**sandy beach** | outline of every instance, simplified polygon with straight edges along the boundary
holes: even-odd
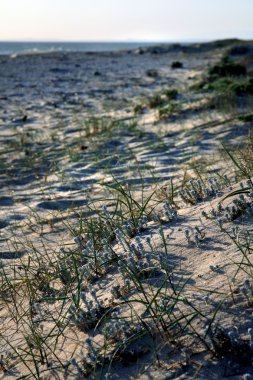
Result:
[[[252,104],[253,43],[233,40],[189,45],[162,45],[117,52],[58,53],[0,56],[0,375],[5,379],[116,379],[242,379],[245,374],[252,375],[252,342],[253,268],[252,257],[252,129],[253,125]],[[248,71],[225,76],[219,67],[228,66],[223,56]],[[218,74],[237,82],[219,82]],[[233,95],[227,93],[227,88],[233,88]]]

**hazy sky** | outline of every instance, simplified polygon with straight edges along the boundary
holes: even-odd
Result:
[[[121,41],[134,40],[141,41],[150,40],[185,41],[193,39],[199,40],[230,37],[253,38],[253,0],[0,0],[0,40],[27,40],[106,41]]]

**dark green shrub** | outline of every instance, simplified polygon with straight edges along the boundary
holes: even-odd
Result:
[[[208,74],[212,77],[231,77],[237,76],[235,77],[241,76],[245,76],[247,72],[246,67],[240,64],[232,62],[226,56],[225,58],[221,60],[221,61],[210,68]]]
[[[229,88],[231,92],[238,96],[249,95],[253,95],[253,77],[250,78],[244,81],[236,83],[232,83]]]
[[[220,93],[227,92],[230,88],[230,86],[234,83],[235,83],[233,79],[228,77],[226,78],[219,78],[211,82],[207,85],[207,90],[214,90]]]
[[[253,77],[241,78],[226,77],[224,78],[217,78],[212,80],[206,81],[202,81],[198,83],[191,87],[191,89],[197,92],[202,91],[215,91],[220,94],[225,93],[230,93],[233,95],[240,96],[253,95]]]
[[[174,61],[173,63],[172,61],[171,67],[172,69],[176,69],[183,68],[183,63],[179,61]]]
[[[239,120],[243,122],[252,122],[253,120],[253,114],[246,114],[245,115],[241,115],[238,117],[238,121]]]

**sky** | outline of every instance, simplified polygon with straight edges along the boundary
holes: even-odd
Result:
[[[22,40],[29,41],[195,41],[235,37],[247,39],[253,39],[253,0],[0,0],[0,41],[18,41]]]

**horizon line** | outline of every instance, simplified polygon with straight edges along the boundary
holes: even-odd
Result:
[[[12,43],[10,42],[37,43],[168,43],[191,42],[204,42],[221,40],[225,40],[236,39],[244,41],[250,40],[252,39],[248,39],[236,37],[227,37],[225,38],[222,37],[218,38],[207,38],[199,39],[195,38],[185,39],[182,38],[178,39],[160,39],[152,40],[154,39],[146,40],[124,40],[83,40],[49,39],[44,39],[46,40],[40,39],[3,39],[5,40],[0,39],[0,43],[5,42]]]

